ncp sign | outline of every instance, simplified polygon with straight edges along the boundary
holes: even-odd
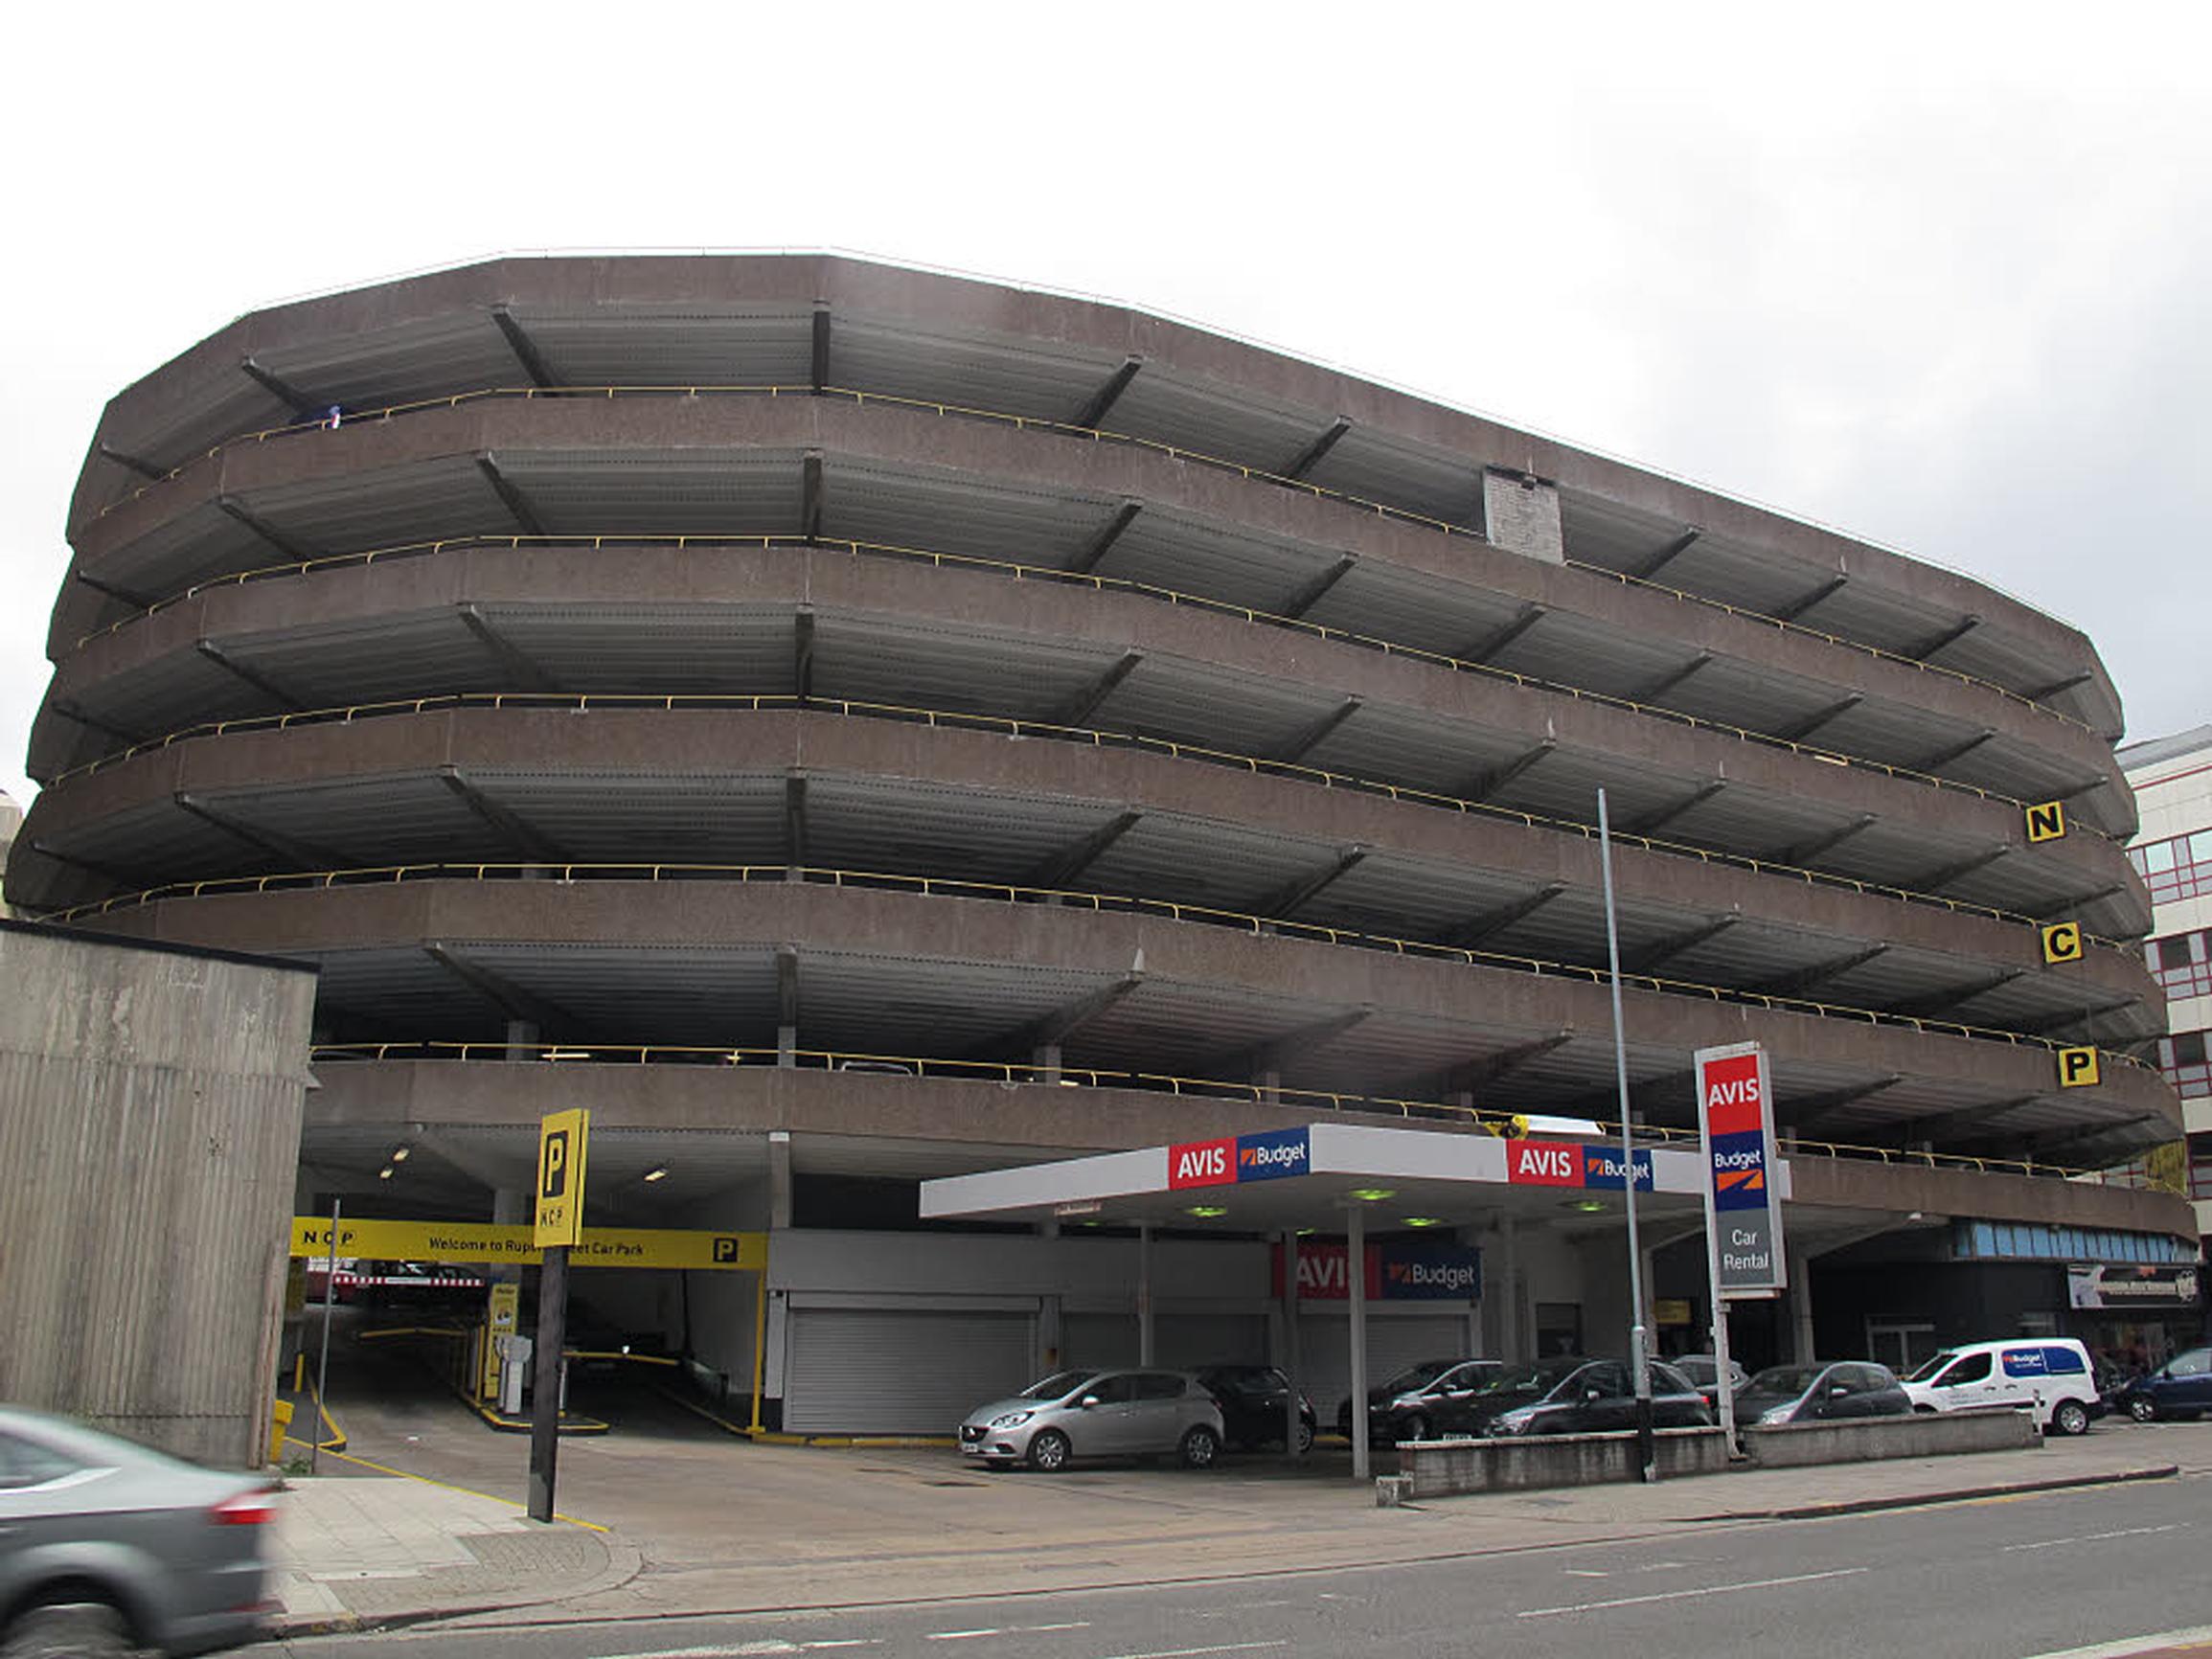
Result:
[[[1764,1053],[1755,1043],[1697,1051],[1694,1059],[1702,1152],[1705,1166],[1704,1199],[1718,1292],[1724,1296],[1764,1294],[1786,1287],[1786,1269],[1780,1208],[1772,1178],[1774,1168],[1770,1090]]]

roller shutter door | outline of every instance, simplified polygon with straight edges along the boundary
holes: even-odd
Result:
[[[1034,1313],[801,1307],[792,1310],[787,1330],[784,1426],[798,1433],[884,1433],[948,1435],[974,1407],[1015,1393],[1033,1380]]]
[[[1189,1369],[1207,1364],[1266,1363],[1267,1321],[1264,1315],[1161,1314],[1154,1319],[1154,1364],[1167,1368]],[[1070,1314],[1063,1319],[1063,1364],[1119,1368],[1139,1364],[1136,1318],[1128,1314]]]
[[[1371,1309],[1367,1324],[1368,1379],[1371,1387],[1382,1382],[1405,1366],[1423,1359],[1470,1356],[1470,1320],[1463,1314],[1377,1318]],[[1325,1427],[1334,1427],[1339,1404],[1349,1397],[1349,1320],[1342,1317],[1328,1318],[1307,1315],[1299,1320],[1301,1381]]]

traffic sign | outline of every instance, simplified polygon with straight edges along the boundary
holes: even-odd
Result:
[[[583,1108],[547,1115],[541,1122],[532,1242],[539,1248],[576,1245],[581,1241],[589,1113]]]

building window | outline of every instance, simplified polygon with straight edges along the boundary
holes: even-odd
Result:
[[[2129,857],[2145,880],[2153,903],[2160,905],[2190,898],[2212,896],[2212,828],[2131,849]]]
[[[2158,1059],[2161,1068],[2178,1095],[2185,1099],[2212,1099],[2212,1063],[2208,1063],[2208,1033],[2200,1030],[2178,1034],[2161,1040],[2158,1046]]]
[[[2171,1000],[2212,993],[2212,929],[2201,929],[2155,938],[2146,946],[2146,963]]]

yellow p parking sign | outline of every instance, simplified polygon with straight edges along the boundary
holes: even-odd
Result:
[[[2062,1087],[2096,1086],[2100,1082],[2099,1051],[2093,1046],[2061,1048],[2057,1053],[2059,1079]]]
[[[581,1241],[589,1112],[577,1109],[550,1115],[541,1120],[533,1237],[535,1247],[573,1246]]]

